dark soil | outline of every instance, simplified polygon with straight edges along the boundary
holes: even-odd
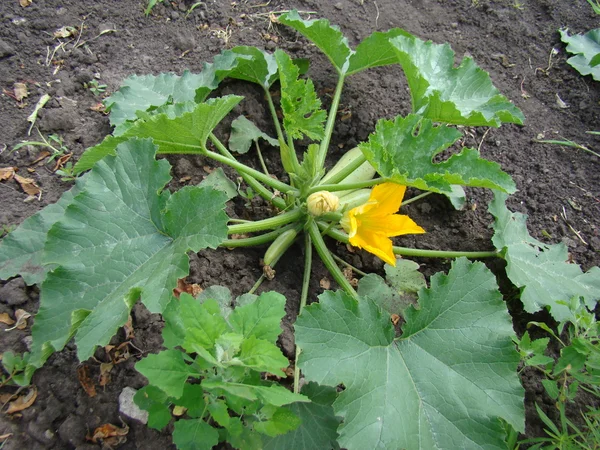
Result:
[[[310,74],[325,102],[335,83],[334,72],[325,57],[287,28],[271,25],[267,12],[293,9],[313,11],[339,25],[353,46],[373,31],[401,27],[421,38],[450,43],[459,60],[468,54],[490,74],[496,87],[522,110],[527,120],[524,126],[509,125],[496,129],[464,129],[464,145],[479,147],[484,157],[498,162],[515,180],[519,190],[509,201],[510,208],[529,214],[529,232],[541,241],[567,243],[572,259],[586,270],[600,263],[600,161],[594,156],[576,149],[535,143],[536,138],[557,139],[561,136],[598,150],[600,139],[584,132],[599,129],[600,84],[572,70],[557,31],[562,26],[579,33],[600,26],[600,21],[585,0],[524,0],[520,8],[510,0],[343,0],[335,2],[305,1],[206,1],[186,18],[186,10],[195,2],[186,0],[157,5],[149,18],[144,17],[145,0],[36,0],[23,9],[17,0],[2,0],[0,7],[0,83],[4,92],[0,98],[0,167],[18,166],[22,175],[32,176],[43,191],[40,201],[23,202],[27,196],[14,181],[0,183],[0,226],[15,225],[61,196],[71,186],[52,171],[54,163],[32,165],[40,149],[29,147],[10,152],[21,140],[39,140],[35,128],[28,137],[28,117],[42,93],[52,96],[35,124],[44,135],[59,134],[76,161],[86,148],[99,142],[110,130],[107,116],[92,109],[101,99],[83,85],[98,76],[98,84],[107,84],[106,95],[114,92],[128,75],[190,70],[197,72],[222,49],[238,45],[253,45],[273,50],[277,45],[295,56],[312,59]],[[133,369],[140,355],[160,349],[162,320],[137,304],[132,313],[135,336],[129,359],[113,368],[109,382],[90,398],[78,381],[77,368],[85,364],[96,382],[106,356],[98,351],[96,360],[78,363],[73,345],[54,355],[32,380],[39,393],[34,405],[15,415],[0,414],[0,435],[12,433],[2,449],[98,449],[85,436],[104,423],[120,425],[118,397],[125,387],[141,388],[146,380]],[[333,157],[368,137],[378,118],[408,113],[409,101],[406,83],[397,66],[365,71],[347,80],[341,107],[352,116],[341,122],[332,139]],[[492,194],[481,190],[469,190],[469,204],[465,211],[454,211],[445,197],[432,196],[407,208],[407,213],[429,231],[425,236],[402,238],[402,245],[453,250],[490,250],[491,218],[486,209]],[[259,260],[265,249],[223,250],[192,255],[190,281],[206,287],[215,284],[230,286],[235,296],[247,291],[261,274]],[[294,351],[292,328],[301,286],[301,250],[294,247],[278,265],[276,278],[260,288],[282,292],[290,301],[280,344],[289,357]],[[13,316],[16,309],[36,312],[39,292],[18,278],[0,283],[0,312]],[[122,449],[171,449],[170,430],[159,433],[123,415],[130,430]],[[526,390],[527,436],[544,434],[533,403],[550,404],[534,371],[524,371],[522,380]],[[241,93],[247,97],[237,109],[272,132],[260,92],[239,83],[226,82],[220,93]],[[187,183],[198,183],[214,164],[196,157],[172,157],[175,189],[183,177],[192,177]],[[30,333],[30,327],[1,334],[0,351],[26,352]],[[380,271],[383,263],[368,254],[352,253],[340,246],[337,252],[359,268]],[[514,304],[510,303],[518,334],[532,318]],[[62,26],[82,26],[81,35],[59,40],[52,36]],[[26,82],[30,95],[20,103],[10,96],[15,82]],[[426,275],[449,268],[448,262],[419,260]],[[313,274],[311,301],[322,291],[318,282],[328,274],[319,264]],[[227,212],[241,216],[248,213],[243,201],[232,201]],[[266,158],[273,168],[277,157],[275,152]],[[113,342],[124,342],[123,334]],[[253,205],[261,212],[262,204]]]

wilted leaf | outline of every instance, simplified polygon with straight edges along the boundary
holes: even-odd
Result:
[[[129,433],[129,428],[124,422],[122,428],[109,423],[107,423],[95,429],[92,435],[86,435],[86,439],[94,443],[98,443],[111,448],[118,446],[126,440],[125,436]]]
[[[17,309],[15,312],[15,316],[16,322],[13,327],[6,330],[4,331],[9,331],[13,329],[17,329],[22,330],[26,328],[27,326],[27,319],[31,317],[31,314],[26,311],[22,309]]]
[[[8,313],[1,313],[0,316],[0,322],[5,324],[8,325],[13,325],[15,322],[10,316]]]
[[[6,411],[7,414],[12,414],[21,411],[30,407],[35,401],[37,397],[37,388],[34,386],[30,386],[28,394],[20,396],[15,400],[9,403],[8,408]]]
[[[114,366],[115,365],[111,362],[112,363],[101,363],[100,367],[99,386],[103,386],[107,385],[110,381],[110,373],[112,370]]]
[[[125,332],[125,338],[126,340],[130,340],[134,338],[134,331],[132,322],[132,318],[131,314],[130,314],[127,321],[124,325],[123,327]]]
[[[180,298],[180,294],[185,292],[185,293],[189,294],[195,298],[204,290],[197,284],[188,284],[185,280],[185,278],[181,278],[177,280],[177,287],[173,289],[173,295],[178,299]]]
[[[82,387],[89,397],[95,397],[97,394],[95,384],[90,376],[89,369],[88,365],[82,365],[77,368],[77,373],[79,381]]]

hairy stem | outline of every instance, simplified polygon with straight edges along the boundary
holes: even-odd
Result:
[[[314,246],[321,259],[335,280],[341,288],[354,298],[357,299],[358,297],[356,292],[335,262],[322,237],[318,227],[314,221],[310,220],[308,226],[308,230]]]
[[[293,210],[263,220],[239,224],[231,225],[228,228],[228,234],[239,234],[264,230],[270,229],[274,229],[292,222],[299,220],[304,214],[300,209],[293,209]]]
[[[328,150],[334,126],[341,97],[345,77],[344,75],[340,75],[329,112],[324,134],[324,137],[320,144],[318,155],[316,162],[316,167],[322,168],[323,167]]]
[[[311,272],[312,264],[312,245],[310,235],[305,232],[305,259],[303,281],[298,316],[302,313],[303,309],[306,305],[308,295]],[[294,393],[299,393],[300,385],[299,387],[300,373],[298,362],[301,351],[300,347],[296,346],[294,370]]]
[[[503,255],[497,251],[453,251],[433,250],[417,249],[395,246],[392,248],[395,255],[422,257],[447,258],[452,258],[465,257],[474,259],[494,257],[498,257],[503,258]],[[343,243],[349,243],[349,239],[347,234],[339,230],[330,228],[326,233],[327,235]],[[318,225],[320,229],[327,229],[329,224],[320,221]]]
[[[264,199],[272,203],[276,207],[281,210],[285,209],[286,205],[284,200],[275,196],[275,194],[270,191],[254,178],[246,173],[239,172],[242,177],[250,187]],[[212,132],[210,136],[211,141],[222,154],[232,160],[236,160],[234,157],[229,151]]]

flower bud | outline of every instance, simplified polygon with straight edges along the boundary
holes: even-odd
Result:
[[[319,191],[310,195],[307,200],[307,207],[310,214],[314,216],[319,216],[329,212],[333,212],[337,210],[339,206],[339,198],[335,195],[327,191]]]

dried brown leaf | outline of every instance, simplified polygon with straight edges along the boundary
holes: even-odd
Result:
[[[14,176],[17,169],[16,167],[7,167],[3,168],[0,168],[0,181],[4,181],[9,180]]]
[[[130,315],[129,314],[127,322],[123,326],[125,334],[125,339],[127,340],[131,340],[135,337],[134,334],[134,330],[132,322],[132,316]]]
[[[86,439],[94,443],[103,443],[107,444],[107,440],[111,438],[119,437],[123,437],[127,435],[129,431],[129,427],[124,423],[122,428],[112,424],[107,423],[95,429],[94,432],[90,437],[89,433],[86,437]]]
[[[110,373],[114,366],[115,365],[111,362],[107,363],[101,363],[100,368],[99,385],[103,387],[109,383],[111,378],[110,377]]]
[[[14,97],[17,101],[21,102],[24,98],[28,97],[29,92],[28,91],[27,86],[25,83],[17,82],[13,84],[13,89]]]
[[[62,168],[68,160],[72,157],[72,153],[68,153],[70,154],[65,154],[57,159],[56,163],[53,169],[53,172],[56,172],[57,170]]]
[[[0,443],[2,443],[6,441],[9,437],[13,436],[13,434],[11,433],[5,433],[7,434],[0,435]]]
[[[11,324],[12,326],[15,322],[9,315],[8,313],[1,313],[0,316],[0,323],[3,323],[10,326]]]
[[[26,395],[20,396],[15,400],[10,403],[6,412],[8,414],[12,414],[21,411],[30,407],[35,401],[37,397],[37,388],[34,386],[32,386],[29,391]]]
[[[29,164],[30,165],[34,165],[42,161],[48,157],[52,155],[51,154],[49,151],[44,150],[42,151],[41,151],[36,159]]]
[[[19,183],[24,192],[33,197],[38,197],[42,191],[32,178],[26,178],[16,174],[14,176],[16,181]]]
[[[173,289],[173,294],[178,300],[181,293],[185,292],[191,295],[195,298],[200,294],[203,290],[200,285],[196,284],[190,284],[186,282],[184,278],[177,279],[177,287]]]
[[[326,289],[330,289],[331,284],[330,280],[326,278],[322,278],[319,283],[321,288]]]
[[[20,6],[24,8],[30,6],[32,2],[32,0],[19,0],[19,2]]]
[[[92,380],[89,373],[89,366],[83,365],[77,368],[77,373],[79,381],[81,385],[89,397],[95,397],[97,394],[94,382]]]

